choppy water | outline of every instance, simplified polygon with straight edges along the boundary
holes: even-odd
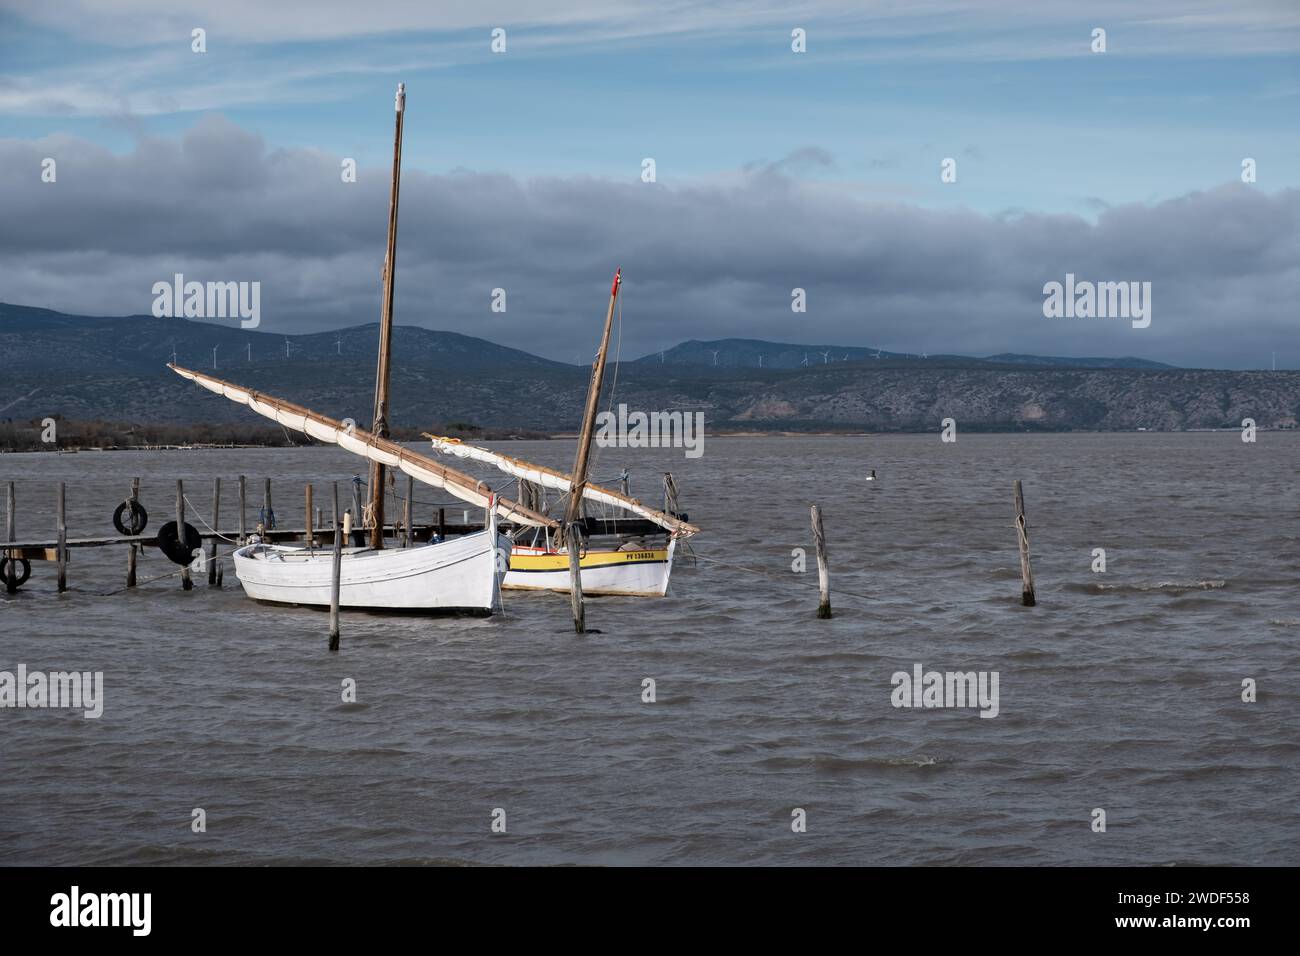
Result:
[[[96,595],[124,583],[124,550],[76,551],[67,595],[55,594],[53,565],[40,564],[18,597],[0,596],[0,669],[103,670],[107,704],[99,721],[57,711],[0,710],[0,862],[9,863],[1173,864],[1299,863],[1300,637],[1300,435],[1263,433],[1253,446],[1227,434],[963,436],[953,445],[934,437],[708,439],[701,460],[665,450],[603,451],[599,476],[630,468],[634,492],[656,500],[659,472],[672,468],[700,535],[698,567],[678,566],[668,600],[594,598],[587,618],[604,633],[575,637],[563,596],[506,593],[507,614],[481,620],[345,615],[341,654],[326,652],[326,614],[252,604],[228,573],[225,590],[182,591],[174,577],[108,598]],[[301,484],[350,478],[354,459],[334,449],[0,456],[0,479],[18,479],[19,537],[46,536],[58,479],[67,480],[71,537],[111,533],[110,512],[139,474],[153,529],[168,518],[178,476],[206,518],[213,476],[246,474],[259,504],[261,476],[274,474],[280,524],[301,521]],[[890,676],[919,662],[929,670],[998,670],[1001,711],[894,709]],[[807,505],[816,500],[826,511],[836,618],[815,621],[815,574],[791,573],[791,549],[811,546]],[[1010,481],[1024,479],[1040,606],[1021,608]],[[513,454],[567,466],[569,444],[510,443]],[[173,569],[154,552],[141,561],[141,580]],[[1241,702],[1242,678],[1258,681],[1258,703]],[[359,703],[341,703],[343,679],[357,680]],[[207,833],[190,832],[194,807],[207,811]],[[794,807],[807,810],[807,833],[790,831]],[[1093,548],[1106,548],[1108,572],[1092,573]],[[233,481],[226,482],[224,526],[233,525]],[[1095,807],[1107,810],[1107,833],[1089,829]],[[640,702],[645,677],[657,681],[657,703]],[[489,831],[496,807],[506,809],[507,833]],[[703,558],[768,571],[770,576],[730,569]]]

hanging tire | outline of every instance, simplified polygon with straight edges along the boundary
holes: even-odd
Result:
[[[21,586],[30,578],[31,568],[30,562],[24,558],[17,558],[19,569],[16,586]],[[0,558],[0,581],[7,584],[10,561],[9,557]]]
[[[194,559],[194,551],[200,549],[202,545],[201,534],[191,525],[185,522],[184,531],[185,537],[183,543],[178,537],[175,521],[169,521],[159,529],[157,537],[158,546],[165,556],[175,564],[183,566],[191,564]]]
[[[137,501],[133,502],[128,500],[120,503],[113,515],[113,524],[120,534],[127,536],[136,536],[141,534],[147,526],[148,520],[148,514],[144,507]],[[129,512],[130,524],[127,524],[123,517]]]

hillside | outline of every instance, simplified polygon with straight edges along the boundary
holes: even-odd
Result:
[[[1113,430],[1236,427],[1248,416],[1264,427],[1292,427],[1300,411],[1300,372],[1221,371],[1151,367],[1097,367],[1098,363],[1143,360],[1065,359],[1001,355],[986,359],[890,356],[872,357],[780,368],[705,365],[695,361],[668,362],[668,353],[699,355],[711,343],[693,342],[617,368],[617,399],[635,410],[702,409],[712,430],[936,430],[944,417],[956,418],[964,430]],[[176,319],[79,317],[19,306],[0,305],[0,419],[27,420],[58,414],[70,419],[163,424],[249,422],[252,413],[182,380],[164,368],[174,349],[180,364],[211,372],[215,345],[218,376],[295,401],[329,415],[367,424],[372,401],[377,324],[326,333],[286,336]],[[580,419],[589,369],[548,360],[469,336],[402,326],[394,331],[395,358],[392,379],[393,426],[421,429],[455,421],[499,430],[572,431]],[[799,346],[728,339],[787,356]]]

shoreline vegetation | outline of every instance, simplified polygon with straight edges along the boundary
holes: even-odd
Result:
[[[322,444],[277,426],[199,423],[189,424],[152,424],[86,420],[70,420],[54,416],[23,421],[0,421],[0,452],[66,452],[125,450],[180,450],[210,448],[256,448],[299,447]],[[424,431],[468,441],[494,441],[514,439],[548,439],[550,434],[532,430],[484,428],[464,422],[451,422],[439,426],[393,428],[391,438],[404,442],[424,441]]]
[[[274,426],[223,425],[208,423],[180,424],[149,424],[86,420],[68,420],[54,415],[52,433],[46,418],[23,421],[0,421],[0,453],[108,451],[125,450],[189,450],[213,448],[268,448],[313,446],[321,443]],[[454,422],[435,427],[394,427],[391,438],[400,442],[422,442],[426,431],[471,442],[522,440],[577,440],[574,432],[548,432],[526,429],[487,428],[464,422]],[[724,429],[709,433],[711,438],[780,438],[825,437],[864,438],[892,434],[935,434],[939,428],[922,431],[899,429],[882,430],[840,429]],[[1031,434],[1116,433],[1108,429],[1072,429],[1033,427],[966,429],[969,434]],[[1133,433],[1238,432],[1240,428],[1135,429]],[[1259,426],[1257,431],[1296,431],[1291,427]]]

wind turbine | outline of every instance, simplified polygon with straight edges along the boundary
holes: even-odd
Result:
[[[803,360],[801,364],[804,368],[808,366],[808,354],[809,353],[805,352]]]
[[[341,334],[339,334],[336,341],[337,350],[337,354],[341,356],[341,349],[342,343]]]
[[[285,347],[286,359],[290,358],[290,341],[288,337],[285,337]]]
[[[217,368],[217,352],[219,345],[214,345],[212,350],[213,354],[213,369],[216,370]]]
[[[247,360],[251,365],[251,339],[247,344]]]
[[[713,360],[713,366],[715,367],[717,366],[717,362],[719,351],[717,350],[712,350]]]
[[[828,357],[830,353],[830,350],[827,350],[821,353],[824,360],[824,364],[828,364]]]
[[[760,353],[759,358],[759,364],[760,370],[763,366],[763,357]]]

